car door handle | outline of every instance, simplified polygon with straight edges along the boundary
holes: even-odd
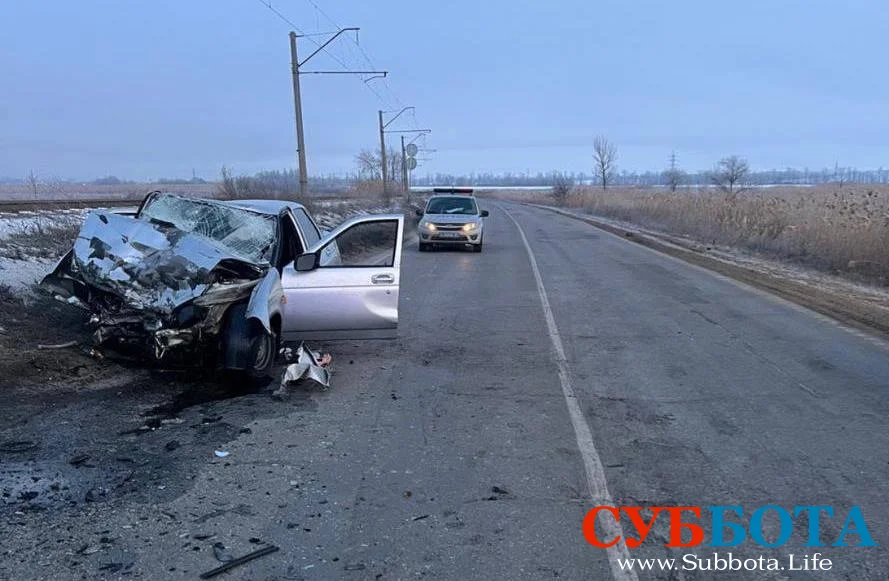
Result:
[[[372,276],[371,281],[372,284],[393,284],[395,281],[395,277],[391,274],[379,274]]]

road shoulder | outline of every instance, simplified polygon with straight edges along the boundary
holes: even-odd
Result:
[[[688,241],[599,218],[548,206],[528,204],[582,222],[626,240],[697,266],[781,298],[825,316],[838,322],[884,340],[889,338],[889,298],[878,292],[868,292],[858,285],[851,283],[844,284],[838,281],[808,280],[798,276],[793,276],[789,270],[783,268],[780,275],[771,269],[742,264],[723,253],[716,255],[711,248]]]

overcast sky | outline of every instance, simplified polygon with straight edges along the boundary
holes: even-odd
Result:
[[[419,172],[590,171],[593,136],[603,134],[619,147],[619,167],[627,170],[662,169],[673,149],[685,170],[708,169],[722,156],[739,153],[756,168],[850,165],[863,168],[889,166],[889,11],[884,0],[746,0],[732,3],[710,0],[597,0],[404,2],[392,0],[272,0],[272,5],[305,32],[327,32],[335,26],[312,6],[313,1],[339,26],[361,26],[360,44],[375,67],[391,71],[387,83],[369,81],[382,100],[353,75],[302,76],[309,173],[352,172],[355,152],[378,146],[376,110],[416,105],[416,116],[404,115],[389,128],[430,128],[427,158]],[[32,168],[42,174],[83,179],[110,174],[133,179],[198,175],[215,179],[223,163],[242,173],[295,166],[295,142],[287,25],[257,0],[153,0],[149,2],[110,0],[0,2],[0,176],[22,177]],[[371,67],[355,43],[343,36],[330,47],[336,58],[354,69]],[[321,52],[305,70],[342,70],[338,60]],[[314,47],[309,39],[300,39],[300,51],[305,57]]]

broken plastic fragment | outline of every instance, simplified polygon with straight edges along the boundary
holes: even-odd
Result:
[[[215,450],[214,453],[216,457],[222,458],[226,457],[230,455],[230,452],[222,450]]]
[[[303,342],[295,351],[286,348],[284,352],[285,360],[291,363],[286,367],[281,380],[281,386],[275,394],[280,394],[284,392],[287,386],[305,378],[310,379],[328,389],[330,376],[329,366],[332,361],[331,355],[309,350]]]

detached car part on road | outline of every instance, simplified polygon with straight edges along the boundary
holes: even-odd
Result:
[[[264,376],[271,369],[281,340],[391,338],[397,332],[401,250],[403,242],[403,215],[372,215],[350,219],[329,233],[322,232],[302,205],[289,201],[257,200],[217,201],[153,191],[145,198],[134,216],[96,210],[87,216],[75,244],[41,284],[55,294],[90,311],[95,344],[146,354],[154,360],[178,364],[213,361],[221,369],[246,371],[250,376]]]
[[[434,194],[428,201],[424,210],[416,210],[421,219],[418,225],[419,235],[419,251],[432,250],[435,245],[468,246],[475,252],[482,252],[484,237],[484,218],[489,215],[487,210],[479,210],[472,188],[434,188]]]

